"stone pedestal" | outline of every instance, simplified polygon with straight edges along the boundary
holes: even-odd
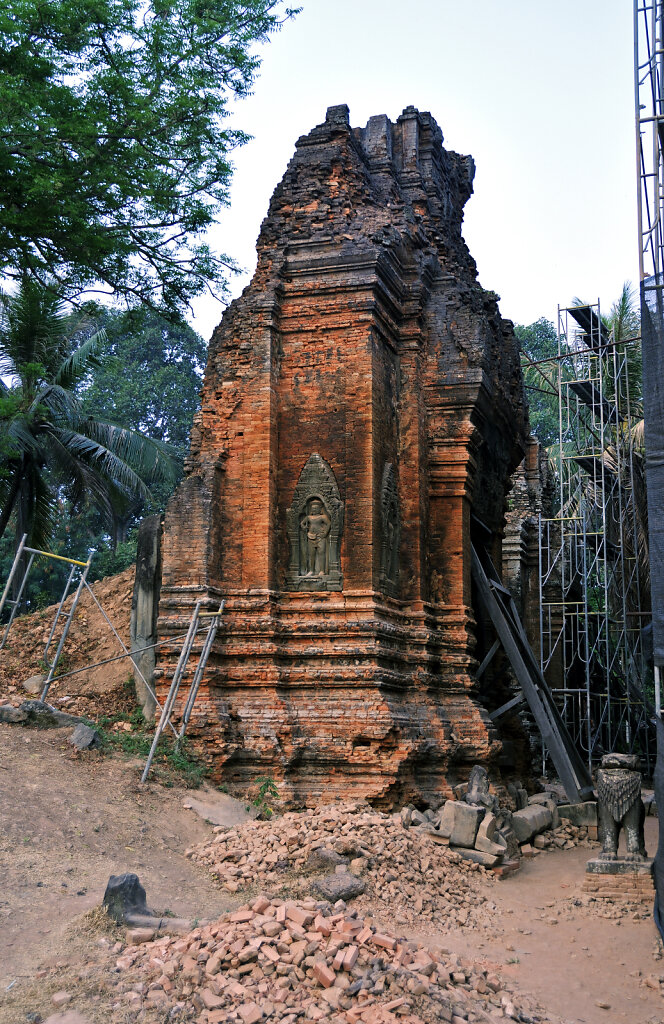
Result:
[[[597,897],[623,898],[630,901],[652,902],[655,894],[653,878],[653,859],[649,858],[641,861],[634,861],[621,858],[614,860],[604,860],[599,857],[588,861],[586,867],[586,875],[583,886],[583,891]]]
[[[346,106],[329,108],[325,121],[301,140],[272,201],[258,241],[258,266],[251,284],[227,310],[211,340],[200,413],[195,420],[185,478],[169,505],[164,524],[160,635],[182,633],[197,598],[212,609],[225,599],[224,614],[188,731],[218,781],[244,792],[256,776],[273,776],[286,799],[299,804],[356,796],[386,807],[412,800],[439,803],[475,763],[491,764],[501,750],[496,731],[474,693],[475,645],[470,566],[471,512],[485,524],[499,554],[510,475],[524,454],[526,412],[517,344],[510,323],[501,319],[494,294],[483,290],[461,235],[463,208],[472,191],[473,160],[443,149],[441,131],[432,116],[408,107],[394,124],[384,116],[372,117],[365,128],[351,129]],[[162,696],[174,667],[176,650],[159,653]]]

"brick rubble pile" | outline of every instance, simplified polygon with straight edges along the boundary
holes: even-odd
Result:
[[[274,892],[287,883],[291,892],[311,890],[312,877],[336,871],[358,875],[367,890],[359,905],[371,900],[372,906],[385,907],[398,923],[432,922],[440,932],[459,926],[486,928],[495,907],[489,899],[493,876],[477,865],[465,861],[445,845],[439,845],[427,832],[404,828],[399,815],[386,815],[364,804],[344,803],[298,812],[290,812],[270,821],[250,822],[227,831],[218,827],[216,837],[186,852],[188,856],[207,867],[225,889],[234,893],[255,884]]]
[[[123,1020],[195,1021],[199,1024],[258,1024],[263,1021],[284,1024],[313,1024],[324,1019],[332,1024],[462,1024],[466,1021],[546,1020],[514,997],[503,979],[454,955],[438,952],[378,930],[372,921],[347,908],[343,902],[270,900],[262,894],[252,903],[182,937],[166,937],[141,945],[127,947],[116,962],[118,998],[112,1009],[123,1012]]]

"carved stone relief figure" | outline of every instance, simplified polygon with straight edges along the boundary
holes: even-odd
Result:
[[[303,468],[294,492],[293,501],[287,512],[287,529],[290,546],[290,556],[286,579],[287,589],[305,591],[342,590],[342,581],[340,561],[340,541],[343,524],[343,505],[332,469],[319,454],[313,453]]]
[[[329,571],[329,562],[328,539],[331,527],[331,520],[322,501],[316,497],[309,499],[307,506],[307,513],[300,518],[300,528],[306,536],[306,542],[301,544],[300,567],[300,575],[311,576],[325,576]]]
[[[381,491],[381,524],[382,528],[381,549],[381,561],[380,580],[381,588],[391,595],[396,595],[399,567],[400,522],[398,498],[394,468],[392,463],[386,463],[383,473]]]

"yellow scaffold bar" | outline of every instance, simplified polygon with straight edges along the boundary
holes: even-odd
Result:
[[[57,555],[43,550],[26,547],[22,550],[38,555],[42,555],[71,564],[83,567],[87,566],[90,563],[87,561],[85,562]]]

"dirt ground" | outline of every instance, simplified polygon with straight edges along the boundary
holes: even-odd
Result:
[[[74,755],[65,740],[70,730],[38,730],[0,724],[0,1023],[13,1024],[28,1020],[27,1011],[49,1016],[51,992],[71,979],[92,951],[97,955],[114,942],[89,929],[84,914],[100,904],[109,875],[134,870],[145,885],[150,907],[188,918],[213,918],[243,900],[218,891],[209,874],[183,855],[187,847],[209,836],[213,827],[182,803],[191,802],[192,791],[138,784],[139,765],[118,756]],[[659,1024],[664,1020],[664,999],[644,983],[647,976],[664,976],[664,961],[655,960],[656,932],[652,920],[626,913],[616,919],[598,916],[598,911],[578,904],[588,849],[546,852],[525,864],[519,873],[490,888],[503,936],[498,939],[459,929],[444,936],[443,947],[491,966],[515,979],[521,991],[534,995],[552,1016],[581,1024],[621,1022]],[[650,853],[656,851],[656,818],[646,822]]]
[[[68,929],[77,916],[100,904],[109,875],[129,871],[137,873],[147,889],[148,905],[159,913],[169,910],[179,917],[216,917],[236,903],[214,887],[211,876],[183,856],[185,848],[209,836],[212,827],[182,804],[192,791],[139,782],[139,763],[94,753],[75,755],[66,741],[72,729],[42,730],[0,724],[0,947],[0,1001],[9,984],[31,978],[42,963],[60,957],[67,961]],[[13,1022],[15,1018],[1,1016],[0,1020]]]

